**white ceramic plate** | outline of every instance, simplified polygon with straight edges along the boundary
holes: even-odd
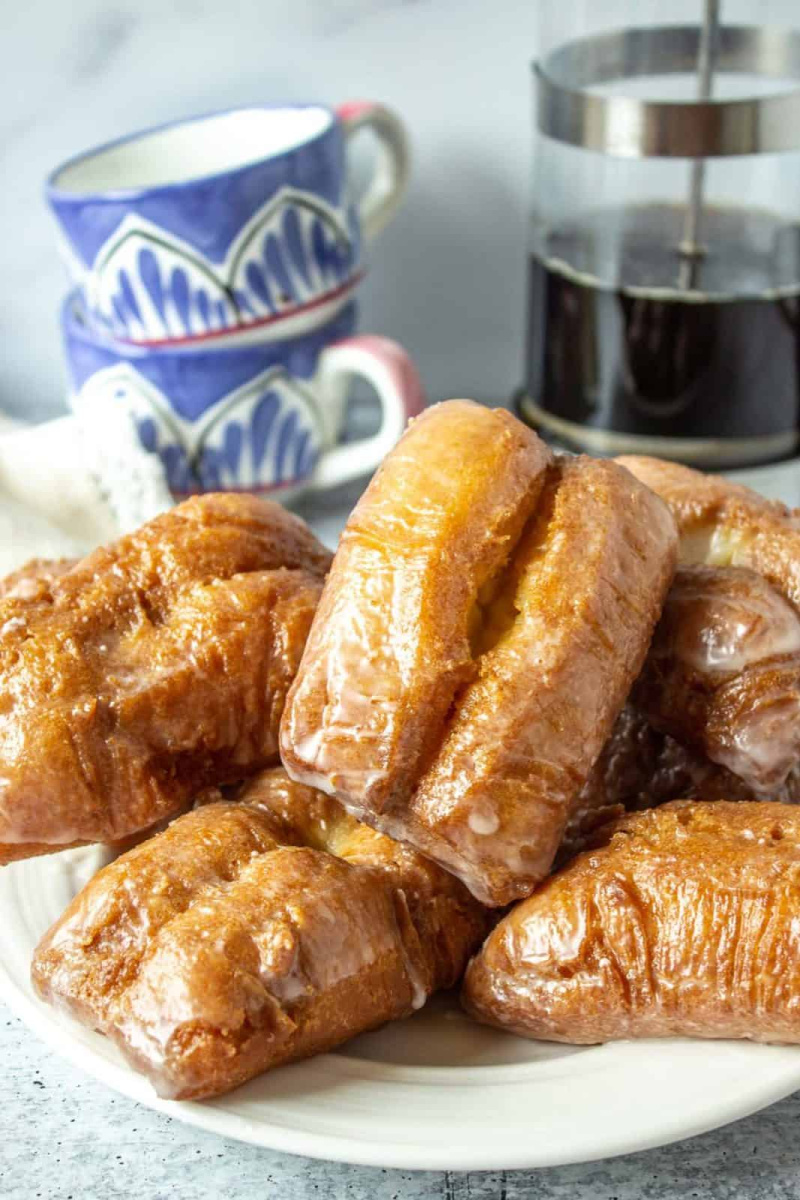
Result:
[[[711,1129],[756,1111],[800,1087],[800,1049],[727,1042],[655,1041],[582,1048],[533,1043],[474,1025],[461,1014],[453,997],[438,997],[416,1016],[354,1040],[341,1051],[275,1071],[214,1102],[160,1102],[145,1079],[131,1071],[110,1044],[37,1001],[28,982],[30,958],[39,938],[102,861],[99,850],[81,850],[15,864],[0,871],[0,996],[52,1048],[121,1093],[190,1124],[259,1145],[304,1155],[386,1167],[467,1170],[548,1166],[602,1158],[663,1144]],[[777,470],[748,473],[746,482],[796,505],[800,499],[800,470],[795,462]]]
[[[576,1048],[529,1042],[477,1026],[460,1014],[453,998],[438,998],[415,1017],[352,1041],[343,1051],[279,1069],[218,1100],[201,1103],[159,1102],[147,1081],[129,1069],[111,1044],[37,1001],[27,981],[31,956],[40,935],[60,915],[70,898],[102,861],[98,850],[81,850],[11,865],[0,872],[0,995],[50,1047],[119,1092],[187,1123],[256,1144],[306,1155],[388,1167],[468,1170],[534,1167],[596,1159],[665,1143],[721,1125],[758,1109],[800,1087],[800,1050],[731,1043],[668,1041]]]

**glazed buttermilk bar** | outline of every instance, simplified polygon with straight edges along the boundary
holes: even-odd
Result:
[[[189,500],[133,533],[75,563],[36,563],[10,577],[0,598],[0,863],[81,843],[117,841],[144,830],[186,808],[201,787],[239,780],[276,759],[278,727],[287,692],[297,669],[330,557],[305,524],[276,504],[242,496],[210,495]]]
[[[464,1007],[478,1019],[530,1038],[580,1044],[618,1039],[682,1036],[800,1042],[800,990],[797,973],[800,945],[800,808],[769,802],[686,802],[669,803],[652,811],[627,815],[596,832],[596,847],[575,858],[499,923],[467,970],[463,992]]]
[[[356,817],[416,847],[455,873],[483,903],[500,906],[528,894],[550,869],[569,814],[639,672],[676,565],[676,533],[673,519],[660,499],[614,463],[585,458],[555,460],[537,436],[507,412],[451,400],[418,418],[386,460],[354,511],[342,537],[281,724],[281,756],[291,776],[336,796]]]
[[[217,1095],[274,1066],[332,1048],[356,1034],[419,1009],[433,990],[455,985],[489,925],[485,913],[455,878],[409,849],[356,822],[333,800],[289,780],[279,767],[256,776],[231,800],[206,803],[100,871],[74,900],[35,951],[31,977],[39,995],[112,1038],[134,1067],[148,1074],[161,1095],[185,1099]]]

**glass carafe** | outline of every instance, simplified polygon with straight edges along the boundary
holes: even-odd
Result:
[[[597,4],[587,0],[542,4],[540,55],[535,63],[536,125],[529,269],[526,377],[517,404],[523,419],[573,449],[596,453],[652,453],[711,468],[767,462],[791,456],[797,447],[800,382],[800,33],[790,27],[795,4],[700,0]]]

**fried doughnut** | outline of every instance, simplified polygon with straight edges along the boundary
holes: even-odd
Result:
[[[729,775],[705,761],[705,771],[702,760],[670,737],[656,730],[638,709],[628,702],[624,707],[571,810],[556,859],[556,865],[566,861],[582,849],[598,827],[630,811],[646,809],[667,801],[696,795],[708,771]]]
[[[53,580],[60,577],[73,567],[78,560],[67,558],[59,559],[32,559],[0,581],[0,599],[10,595],[16,595],[29,599],[40,592],[44,594]]]
[[[382,466],[348,520],[310,637],[309,651],[295,687],[282,736],[283,759],[291,775],[381,813],[399,796],[407,799],[425,763],[435,754],[436,742],[459,690],[475,675],[470,636],[480,616],[480,597],[489,592],[536,504],[552,457],[542,441],[507,412],[458,401],[431,408],[414,422]]]
[[[8,596],[15,596],[28,601],[38,598],[43,600],[48,594],[51,583],[72,568],[77,560],[66,558],[52,560],[46,559],[33,559],[0,581],[0,601]],[[5,865],[11,861],[44,855],[53,852],[54,846],[43,843],[36,844],[28,842],[17,846],[10,845],[0,846],[0,865]],[[73,848],[83,843],[74,842],[62,847],[54,847],[58,849]]]
[[[598,827],[628,811],[641,811],[678,799],[717,800],[756,800],[764,798],[736,775],[674,738],[653,727],[641,711],[629,701],[623,709],[571,812],[555,863],[561,864],[583,849]],[[800,768],[794,767],[780,786],[774,789],[771,798],[784,803],[800,803]]]
[[[454,400],[436,407],[414,422],[368,488],[343,534],[282,723],[281,756],[291,776],[336,795],[353,814],[392,836],[407,841],[455,873],[483,903],[499,906],[528,894],[551,866],[571,807],[606,739],[638,672],[674,570],[676,533],[668,511],[654,495],[614,464],[586,458],[553,461],[536,437],[509,414]]]
[[[746,487],[670,462],[644,457],[623,457],[617,460],[661,496],[673,513],[679,528],[681,562],[712,567],[750,569],[780,595],[776,595],[750,577],[750,598],[745,598],[748,576],[696,576],[697,587],[683,586],[667,606],[665,635],[659,638],[661,663],[656,663],[640,696],[650,716],[667,731],[686,738],[714,760],[734,770],[753,790],[772,793],[797,765],[800,748],[800,729],[797,725],[797,622],[787,606],[800,613],[800,517],[780,502],[767,500]],[[676,663],[669,646],[676,626],[669,613],[677,609],[684,624],[697,630],[682,637],[685,644],[694,636],[695,648],[685,646],[681,664]],[[712,639],[711,653],[719,656],[721,639],[731,638],[727,668],[711,672],[702,652],[703,639]],[[725,578],[732,582],[727,600]]]
[[[754,793],[773,794],[800,763],[800,614],[763,578],[748,569],[687,566],[680,568],[667,600],[640,678],[634,690],[634,701],[653,724],[737,775]]]
[[[210,803],[177,819],[162,833],[107,866],[89,882],[41,942],[33,957],[32,978],[38,995],[113,1039],[133,1066],[148,1075],[161,1095],[181,1099],[216,1096],[279,1064],[331,1049],[354,1035],[414,1011],[437,988],[453,986],[487,928],[487,915],[456,880],[420,855],[359,824],[330,799],[291,781],[279,769],[265,772],[244,787],[237,802]]]
[[[680,561],[684,563],[726,567],[737,566],[751,569],[768,581],[796,608],[800,610],[800,515],[780,502],[768,500],[746,487],[675,463],[641,456],[622,456],[616,460],[660,496],[673,512],[680,535]]]
[[[120,841],[183,809],[201,787],[239,780],[276,758],[278,725],[288,689],[297,668],[330,557],[304,524],[277,505],[248,497],[211,495],[191,500],[64,571],[15,580],[0,606],[0,863],[83,843]]]
[[[467,970],[463,992],[464,1007],[480,1020],[531,1038],[587,1045],[622,1038],[686,1036],[800,1043],[800,809],[772,802],[718,803],[676,802],[647,812],[627,815],[599,832],[600,846],[579,856],[500,922]]]

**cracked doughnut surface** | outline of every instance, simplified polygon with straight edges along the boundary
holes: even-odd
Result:
[[[38,995],[113,1038],[133,1066],[149,1075],[162,1096],[196,1098],[219,1094],[276,1065],[332,1048],[355,1034],[414,1011],[436,988],[453,986],[487,928],[487,915],[455,879],[411,850],[356,822],[328,797],[290,781],[280,768],[266,771],[242,787],[237,800],[205,804],[103,869],[79,894],[35,951],[32,976]]]
[[[597,832],[598,847],[581,854],[502,920],[468,968],[462,993],[465,1006],[477,1019],[531,1038],[589,1045],[619,1038],[686,1036],[800,1043],[800,988],[796,967],[800,953],[800,809],[776,802],[675,802],[647,812],[627,815]]]
[[[483,903],[500,906],[526,895],[549,870],[573,802],[609,734],[641,664],[675,567],[675,524],[659,499],[613,463],[585,458],[555,461],[533,433],[506,412],[453,400],[429,410],[412,424],[360,501],[343,535],[282,723],[281,756],[291,776],[336,795],[359,819],[411,844],[455,873]]]
[[[640,678],[634,690],[634,701],[654,725],[735,774],[754,792],[773,796],[800,763],[800,615],[764,578],[745,568],[681,566],[668,597]]]
[[[276,505],[246,497],[209,495],[191,500],[61,572],[46,565],[14,579],[0,605],[0,863],[89,841],[117,842],[181,810],[201,787],[237,780],[267,764],[277,754],[277,732],[285,698],[298,665],[330,556],[301,521]]]
[[[643,713],[629,701],[623,709],[571,812],[557,856],[557,864],[564,863],[585,847],[597,828],[627,811],[645,810],[677,799],[716,800],[757,800],[764,799],[729,770],[714,763],[700,752],[653,727]],[[789,804],[800,803],[800,768],[789,772],[781,786],[772,789],[770,799]]]

